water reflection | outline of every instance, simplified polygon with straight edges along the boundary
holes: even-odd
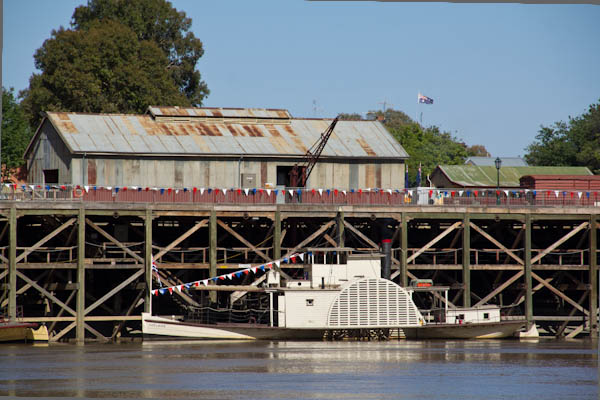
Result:
[[[123,398],[230,398],[251,399],[274,398],[385,398],[420,399],[425,398],[448,399],[520,399],[526,393],[547,399],[597,399],[597,344],[587,341],[566,342],[464,341],[304,342],[195,341],[191,342],[148,342],[141,344],[104,345],[98,344],[79,346],[58,344],[45,347],[18,345],[0,345],[0,395],[32,397]]]

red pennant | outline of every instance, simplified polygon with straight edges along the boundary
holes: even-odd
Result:
[[[334,195],[337,196],[338,194],[338,189],[334,189]]]
[[[125,191],[127,190],[127,187],[123,187],[122,190]]]
[[[497,197],[498,196],[500,196],[500,192],[498,189],[496,192]]]
[[[197,281],[193,284],[197,287],[199,287],[200,283],[201,282]]]
[[[260,192],[262,194],[264,191],[261,187],[259,190],[259,194]]]
[[[246,275],[248,275],[250,271],[250,270],[247,269],[242,272]]]
[[[171,188],[168,188],[167,192],[170,194],[171,194],[172,190]]]
[[[66,186],[64,185],[62,185],[60,186],[62,190],[66,190]],[[16,190],[16,186],[17,186],[15,183],[14,187]]]
[[[169,287],[168,290],[171,295],[173,292],[173,288],[171,287]]]
[[[574,197],[574,192],[570,192],[571,199],[572,198]]]
[[[217,194],[219,193],[219,189],[214,189],[216,195]]]
[[[361,194],[362,193],[362,189],[358,189],[358,193]]]
[[[147,193],[149,191],[149,187],[146,187],[145,190]]]
[[[314,188],[311,190],[312,194],[315,194],[316,192],[316,191]]]
[[[237,194],[241,194],[242,190],[238,188],[237,190]]]
[[[455,191],[451,191],[451,197],[455,197],[456,192]]]
[[[219,276],[220,281],[221,280],[225,280],[225,276]]]
[[[429,197],[432,197],[433,191],[434,190],[429,190]]]
[[[193,187],[193,193],[195,194],[197,192],[197,188],[195,187]]]
[[[477,197],[478,196],[478,192],[479,191],[475,190],[474,190],[473,194],[474,192],[474,197]]]

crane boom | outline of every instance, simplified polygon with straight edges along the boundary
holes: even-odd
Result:
[[[339,117],[336,117],[329,126],[326,131],[322,133],[320,139],[316,142],[307,151],[304,157],[303,161],[294,165],[293,169],[290,172],[290,187],[304,187],[314,167],[318,161],[338,121]]]

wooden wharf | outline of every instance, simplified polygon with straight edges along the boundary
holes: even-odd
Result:
[[[161,282],[173,285],[214,276],[238,268],[240,264],[258,265],[281,258],[301,249],[308,249],[324,260],[333,260],[347,253],[378,252],[380,240],[391,237],[393,254],[392,279],[404,286],[413,278],[432,278],[436,284],[451,286],[449,305],[470,307],[491,303],[504,307],[506,314],[524,314],[529,322],[558,337],[574,337],[584,334],[598,336],[598,235],[600,207],[592,205],[463,204],[423,205],[400,202],[396,204],[276,203],[140,202],[91,201],[72,197],[64,199],[7,199],[0,202],[0,305],[7,315],[21,320],[46,323],[51,333],[51,340],[115,340],[138,326],[142,311],[147,313],[154,298],[154,308],[173,303],[198,306],[197,298],[184,291],[152,298],[150,291],[153,284],[152,259],[157,264]],[[227,294],[232,302],[244,296],[242,288]],[[256,287],[262,278],[241,284]],[[297,266],[281,265],[291,270]]]

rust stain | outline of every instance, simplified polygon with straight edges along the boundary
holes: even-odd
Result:
[[[255,136],[253,131],[251,130],[250,126],[246,125],[243,125],[242,128],[247,132],[249,136],[253,137]]]
[[[121,119],[123,123],[126,127],[128,131],[127,133],[131,134],[132,135],[137,135],[137,133],[134,127],[131,123],[130,119],[126,117],[125,117]]]
[[[96,164],[95,160],[89,159],[88,160],[87,164],[88,184],[92,185],[96,185],[97,177]]]
[[[296,137],[292,137],[292,141],[293,141],[297,149],[299,149],[302,153],[306,153],[307,149],[304,145],[302,141],[298,138]]]
[[[224,115],[220,112],[222,111],[217,110],[213,110],[212,113],[214,117],[221,117]]]
[[[286,142],[282,138],[278,137],[271,137],[270,136],[269,141],[278,152],[282,154],[286,154],[290,153],[290,149]]]
[[[61,131],[72,134],[77,134],[78,132],[74,125],[71,121],[66,121],[64,122],[58,122],[57,126],[58,125]]]
[[[226,126],[229,131],[234,137],[241,136],[233,126],[228,124]]]
[[[358,138],[356,139],[358,143],[369,156],[376,156],[376,154],[373,150],[364,139],[360,138]]]
[[[66,112],[56,112],[55,115],[62,121],[70,121],[70,118]]]
[[[297,136],[296,134],[291,127],[292,126],[286,125],[284,125],[284,128],[286,132],[292,136]]]
[[[207,125],[208,129],[213,133],[213,136],[223,136],[217,125],[214,125],[210,124],[212,125]]]
[[[266,128],[270,134],[274,137],[281,137],[281,135],[274,125],[269,124],[264,126],[266,127]]]

